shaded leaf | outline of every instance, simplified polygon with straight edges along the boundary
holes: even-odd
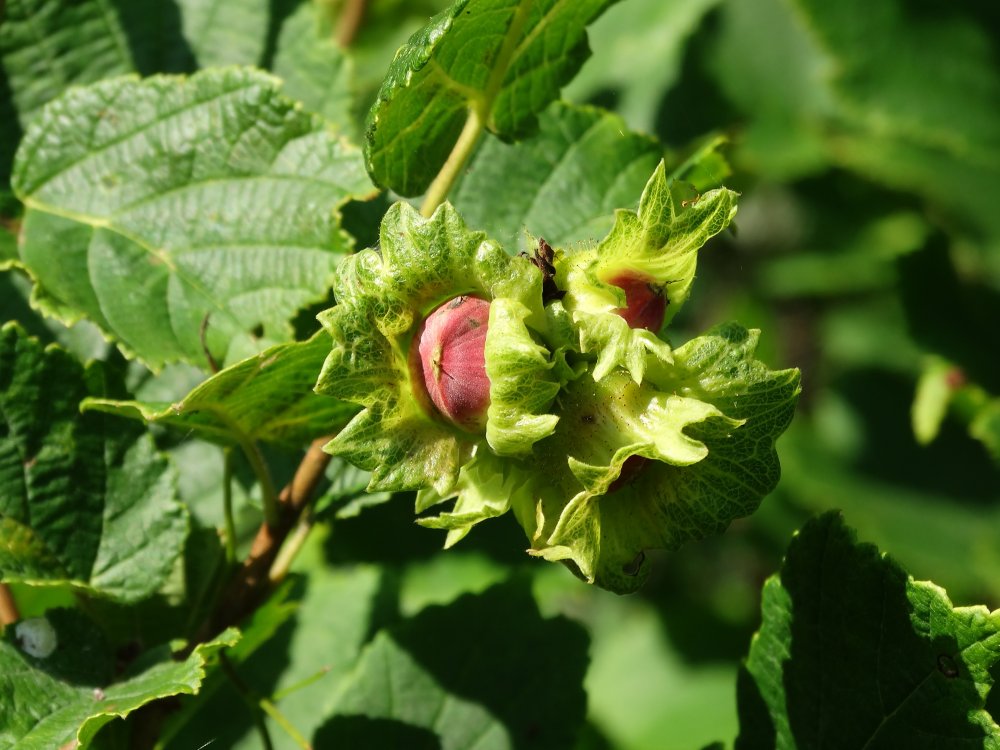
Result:
[[[314,510],[319,515],[331,511],[336,519],[351,518],[360,514],[365,508],[388,501],[392,495],[388,492],[366,492],[371,479],[371,472],[359,468],[341,459],[333,458],[325,474],[330,483],[329,488],[314,502]]]
[[[22,126],[27,125],[40,108],[72,85],[92,83],[106,77],[136,71],[120,19],[106,0],[84,0],[68,3],[57,0],[6,0],[0,25],[0,58],[15,107]]]
[[[558,101],[539,115],[539,132],[516,144],[506,144],[494,139],[483,144],[471,161],[466,174],[454,189],[451,200],[467,221],[500,241],[508,252],[533,251],[523,236],[524,230],[557,246],[604,237],[612,226],[615,208],[635,207],[644,186],[663,154],[655,139],[628,131],[621,117],[593,108],[572,106]]]
[[[24,750],[51,750],[77,739],[80,748],[87,748],[100,728],[116,717],[124,717],[153,700],[175,695],[197,693],[205,677],[206,666],[218,651],[237,642],[240,634],[231,628],[213,640],[199,645],[182,661],[175,661],[166,647],[146,654],[138,667],[119,680],[113,680],[114,656],[99,630],[77,610],[51,610],[43,617],[21,622],[5,630],[0,646],[0,747]],[[25,644],[25,634],[43,630],[51,640],[51,652],[38,652]]]
[[[356,127],[353,117],[353,60],[334,43],[331,12],[314,0],[306,0],[284,21],[279,34],[271,70],[284,81],[284,89],[287,95],[302,102],[307,109],[321,115],[341,132],[354,133]]]
[[[585,27],[615,0],[579,0],[570,4],[559,0],[459,0],[416,33],[396,55],[369,114],[365,144],[366,164],[376,183],[407,196],[422,194],[445,162],[471,113],[493,132],[505,138],[523,137],[535,127],[535,118],[558,94],[589,54]]]
[[[233,361],[293,335],[289,321],[298,309],[325,296],[339,253],[350,245],[337,225],[337,207],[352,196],[364,196],[371,190],[355,151],[325,130],[320,118],[306,114],[279,93],[276,79],[252,70],[224,69],[182,78],[118,79],[71,91],[47,107],[24,138],[15,167],[14,187],[27,208],[22,231],[21,261],[38,283],[34,301],[46,312],[67,321],[86,315],[127,350],[154,368],[174,360],[205,363],[204,344],[217,360]]]
[[[381,727],[359,723],[358,719],[389,721],[435,733],[443,749],[480,747],[507,748],[530,746],[558,749],[573,747],[576,734],[584,719],[585,699],[581,683],[586,664],[586,637],[580,627],[563,618],[542,619],[530,594],[519,584],[507,583],[477,595],[466,595],[446,606],[431,606],[410,620],[380,632],[364,653],[353,674],[341,687],[332,718],[318,734],[332,746],[351,736],[358,746],[373,746],[366,740],[381,736]],[[448,645],[442,648],[441,635],[447,633]]]
[[[630,0],[612,7],[592,24],[589,35],[592,41],[593,55],[583,66],[580,72],[566,88],[563,96],[570,101],[583,101],[612,96],[615,101],[614,109],[628,123],[627,127],[644,132],[655,132],[657,115],[663,93],[676,83],[681,74],[681,59],[685,44],[707,12],[719,4],[719,0],[675,0],[669,3],[658,0]]]
[[[37,584],[69,584],[122,601],[135,601],[148,596],[164,582],[181,552],[189,529],[187,513],[177,498],[176,475],[172,466],[156,451],[151,436],[127,428],[117,419],[97,414],[79,414],[78,405],[85,396],[102,394],[104,387],[100,366],[93,364],[85,371],[69,353],[56,348],[43,349],[39,341],[27,337],[14,323],[6,325],[0,335],[0,578]]]
[[[970,434],[983,443],[995,463],[1000,464],[1000,399],[993,398],[977,411],[969,426]]]
[[[990,669],[1000,658],[1000,616],[982,607],[954,608],[943,590],[931,583],[914,581],[895,563],[880,555],[872,545],[858,545],[838,514],[832,512],[807,524],[791,543],[780,574],[767,580],[762,604],[763,624],[753,643],[739,687],[741,730],[737,748],[775,748],[815,747],[835,737],[839,748],[925,748],[994,747],[1000,740],[1000,729],[982,707],[992,684]]]
[[[307,341],[276,345],[257,355],[223,370],[199,385],[180,401],[173,403],[87,399],[83,407],[199,432],[205,437],[225,443],[242,443],[248,440],[259,440],[299,448],[313,439],[338,432],[358,411],[357,407],[313,392],[315,380],[329,351],[329,339],[324,333],[319,333]]]
[[[183,32],[200,67],[232,65],[257,65],[261,63],[267,37],[272,0],[175,0],[181,12]]]
[[[383,589],[387,584],[385,572],[372,565],[355,565],[334,569],[322,558],[323,529],[318,527],[294,565],[299,574],[289,580],[291,586],[282,592],[285,600],[275,603],[273,598],[255,612],[244,631],[244,638],[228,655],[240,676],[257,694],[270,696],[290,723],[307,738],[323,722],[338,685],[349,673],[381,614]],[[205,688],[208,700],[190,701],[171,719],[164,734],[164,748],[190,750],[210,741],[228,748],[259,750],[260,744],[243,699],[221,674],[210,676]],[[298,747],[281,729],[269,721],[272,739],[277,750],[294,750]],[[235,721],[220,722],[219,716],[241,717]]]

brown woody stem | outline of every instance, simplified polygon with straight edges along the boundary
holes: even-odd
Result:
[[[312,443],[290,482],[278,495],[276,523],[263,522],[260,526],[249,553],[222,594],[213,616],[195,640],[199,642],[207,640],[230,625],[238,624],[260,604],[272,588],[269,572],[286,539],[311,501],[316,488],[322,479],[331,457],[321,449],[330,438],[324,437]]]
[[[21,619],[18,608],[9,587],[5,584],[0,583],[0,625],[6,626],[15,622]]]

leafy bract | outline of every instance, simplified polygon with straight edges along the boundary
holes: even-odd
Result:
[[[661,391],[646,383],[638,386],[622,371],[598,384],[584,377],[570,385],[555,435],[537,447],[539,463],[548,473],[536,486],[533,506],[514,510],[532,539],[533,553],[551,560],[571,560],[583,578],[621,593],[638,588],[649,571],[642,563],[644,550],[655,548],[676,549],[685,542],[722,532],[733,519],[751,514],[777,483],[780,470],[774,443],[790,423],[799,389],[798,370],[771,371],[754,358],[759,333],[730,323],[675,349],[669,379],[660,382]]]
[[[533,130],[537,114],[552,102],[589,54],[585,27],[615,0],[579,0],[571,3],[558,0],[458,0],[451,7],[436,16],[398,51],[368,117],[365,153],[369,172],[377,183],[406,196],[421,194],[444,164],[470,116],[506,140],[523,136]]]
[[[333,347],[320,376],[317,391],[366,407],[326,448],[372,473],[371,490],[434,488],[443,494],[455,483],[460,466],[481,436],[459,430],[438,417],[411,363],[410,344],[423,319],[440,305],[462,295],[474,295],[491,302],[485,343],[486,369],[501,376],[492,378],[486,438],[495,451],[513,454],[522,453],[554,426],[555,418],[544,413],[559,386],[553,364],[532,338],[531,330],[541,331],[546,325],[541,296],[541,272],[525,258],[513,258],[481,233],[470,231],[448,203],[443,205],[427,220],[406,204],[396,203],[382,221],[380,251],[365,250],[343,261],[333,288],[338,304],[319,317],[333,338]]]
[[[597,355],[593,378],[599,381],[617,366],[625,366],[637,383],[642,381],[649,353],[669,362],[669,348],[651,331],[631,327],[617,311],[626,306],[626,293],[613,282],[624,274],[641,279],[657,294],[665,298],[664,326],[670,320],[687,298],[694,278],[698,251],[707,240],[727,227],[736,212],[736,193],[721,187],[699,196],[689,185],[668,178],[664,165],[661,161],[644,189],[637,212],[619,209],[614,227],[595,250],[568,253],[556,261],[556,274],[560,285],[567,292],[563,303],[580,330],[580,349]]]
[[[338,432],[358,410],[355,406],[312,392],[315,378],[329,350],[329,339],[319,332],[308,341],[280,344],[221,371],[198,386],[179,402],[173,404],[91,398],[84,402],[84,407],[195,431],[207,438],[226,443],[244,443],[250,440],[259,440],[299,448],[313,439]]]
[[[92,365],[85,371],[69,353],[53,347],[46,349],[12,323],[0,332],[0,579],[41,585],[68,583],[97,594],[128,602],[148,597],[164,582],[181,552],[188,529],[188,515],[177,498],[175,469],[156,451],[151,437],[123,427],[129,423],[102,414],[79,414],[78,406],[83,397],[105,395],[100,366]]]
[[[6,629],[0,643],[0,747],[24,750],[48,750],[66,746],[75,740],[80,748],[88,747],[100,728],[116,717],[124,717],[151,701],[170,696],[197,693],[205,677],[206,667],[216,653],[238,641],[239,632],[231,628],[212,640],[198,645],[185,660],[175,662],[168,648],[161,648],[144,656],[142,665],[117,680],[114,675],[115,656],[101,631],[78,610],[50,610],[44,617],[20,622]],[[43,631],[52,650],[36,651],[25,638],[34,631]]]
[[[555,750],[572,748],[587,704],[581,684],[586,665],[587,638],[579,626],[564,618],[542,619],[529,592],[521,584],[509,583],[493,587],[478,595],[465,595],[448,605],[428,607],[413,618],[380,632],[364,652],[353,674],[341,685],[330,720],[315,734],[316,747],[369,747],[522,748],[527,737],[536,746]],[[447,634],[448,647],[442,647],[442,634]]]
[[[279,93],[277,80],[253,70],[224,69],[203,72],[188,78],[116,79],[72,90],[46,108],[26,134],[15,165],[14,189],[26,206],[20,245],[21,261],[38,283],[33,301],[46,312],[69,322],[85,315],[124,348],[155,368],[176,360],[205,364],[207,350],[218,360],[234,361],[291,336],[289,320],[299,308],[324,297],[339,254],[350,245],[337,225],[337,207],[351,197],[367,195],[370,189],[357,152],[325,130],[320,118],[306,114]]]
[[[481,228],[509,249],[534,250],[517,246],[525,230],[557,247],[604,236],[612,225],[615,208],[635,205],[644,185],[662,157],[662,149],[653,138],[628,131],[621,117],[590,107],[577,107],[557,101],[539,115],[538,131],[522,141],[509,145],[493,139],[484,143],[470,162],[469,169],[453,191],[451,200],[469,224]]]
[[[843,748],[935,748],[995,747],[1000,741],[1000,728],[983,707],[993,682],[990,672],[1000,658],[1000,615],[981,606],[954,608],[943,589],[931,583],[914,581],[894,562],[879,554],[872,545],[859,545],[835,512],[808,523],[790,544],[781,572],[766,582],[762,603],[763,625],[753,641],[739,685],[740,736],[736,748],[766,749],[816,746],[834,737]]]

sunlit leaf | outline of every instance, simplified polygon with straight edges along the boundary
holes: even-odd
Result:
[[[471,112],[494,133],[508,139],[527,135],[534,127],[537,114],[552,102],[589,54],[585,27],[615,0],[579,0],[570,4],[557,0],[459,0],[416,33],[396,55],[368,117],[365,153],[369,171],[376,182],[403,195],[421,194],[446,161]]]
[[[300,448],[314,438],[336,433],[357,413],[355,406],[312,392],[316,377],[329,351],[329,341],[325,334],[318,334],[308,341],[279,344],[216,374],[198,386],[179,402],[169,403],[88,399],[83,407],[168,425],[187,431],[194,430],[211,439],[228,443],[258,440]]]
[[[186,509],[178,502],[175,470],[155,449],[150,436],[128,428],[128,423],[105,415],[79,413],[79,402],[88,395],[102,395],[104,385],[99,365],[91,365],[86,371],[65,351],[55,348],[43,349],[39,341],[27,337],[15,324],[8,324],[0,333],[0,436],[0,578],[37,584],[69,584],[122,601],[135,601],[150,595],[163,583],[181,552],[189,529]]]
[[[22,142],[13,180],[16,193],[27,206],[20,245],[21,261],[37,281],[35,301],[46,312],[69,321],[85,316],[154,369],[177,359],[206,365],[206,348],[220,361],[233,361],[291,336],[290,320],[298,309],[325,296],[338,256],[350,243],[337,226],[337,207],[351,197],[364,196],[371,190],[356,151],[326,131],[319,117],[308,115],[279,93],[276,79],[252,70],[224,69],[182,78],[118,79],[71,91],[45,109]]]

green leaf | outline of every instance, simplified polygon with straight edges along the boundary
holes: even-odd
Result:
[[[355,406],[312,392],[315,379],[329,351],[329,338],[319,332],[308,341],[280,344],[221,371],[199,385],[180,401],[173,403],[87,399],[82,407],[198,432],[218,442],[242,444],[258,440],[299,448],[313,439],[338,432],[358,411]]]
[[[736,748],[815,747],[834,737],[842,748],[935,748],[995,747],[1000,741],[1000,728],[983,708],[993,680],[989,672],[1000,658],[1000,615],[981,606],[954,608],[943,589],[929,582],[914,581],[897,565],[869,545],[859,545],[838,515],[833,512],[808,523],[790,544],[782,570],[765,584],[762,606],[763,625],[753,641],[738,690],[741,731]]]
[[[765,296],[781,298],[794,298],[806,296],[835,297],[858,294],[866,290],[877,291],[893,288],[898,282],[898,274],[893,262],[900,256],[923,247],[931,230],[924,218],[915,212],[904,211],[879,216],[876,220],[862,223],[861,219],[844,222],[850,227],[851,239],[823,238],[824,247],[818,250],[790,253],[771,260],[761,271],[759,283]]]
[[[47,107],[24,138],[15,167],[14,188],[26,207],[21,239],[21,261],[38,282],[34,301],[46,312],[69,322],[86,315],[123,348],[154,368],[179,360],[204,364],[206,347],[218,360],[235,361],[293,336],[289,320],[299,308],[325,297],[339,253],[350,246],[337,224],[337,207],[349,198],[367,195],[370,189],[357,153],[325,130],[320,118],[306,114],[279,93],[276,79],[252,70],[223,69],[183,78],[117,79],[71,91]]]
[[[652,331],[631,327],[617,311],[626,306],[626,293],[613,282],[621,274],[631,274],[643,280],[665,298],[663,325],[667,324],[687,299],[694,277],[699,249],[712,237],[728,226],[736,212],[736,192],[722,188],[699,195],[689,186],[668,178],[662,160],[643,190],[638,211],[618,210],[614,227],[595,250],[566,253],[556,261],[557,283],[567,291],[563,303],[580,330],[580,350],[597,355],[594,379],[599,381],[616,367],[624,365],[637,383],[642,381],[649,353],[668,363],[670,358],[669,349]]]
[[[371,479],[371,473],[340,459],[333,458],[325,474],[330,485],[314,503],[314,511],[319,517],[326,512],[332,512],[335,519],[343,519],[356,517],[366,508],[386,502],[393,496],[388,492],[366,492]]]
[[[135,68],[127,46],[124,31],[115,13],[109,11],[106,0],[83,0],[69,4],[58,0],[8,0],[0,10],[0,193],[7,189],[16,148],[23,131],[44,105],[70,86],[95,82],[106,76],[133,72]]]
[[[483,144],[472,159],[466,174],[453,190],[451,200],[469,223],[482,229],[502,243],[509,253],[518,250],[532,251],[523,235],[524,230],[557,246],[603,237],[611,229],[615,208],[635,206],[647,180],[663,154],[655,139],[629,131],[621,117],[598,109],[555,102],[539,115],[538,133],[513,145],[491,139]]]
[[[583,66],[580,72],[566,88],[563,97],[570,101],[586,101],[614,91],[615,109],[628,124],[629,128],[643,132],[657,132],[657,118],[664,92],[676,84],[681,74],[682,57],[687,41],[709,11],[719,4],[719,0],[675,0],[669,3],[658,0],[631,0],[612,7],[590,27],[593,55]]]
[[[534,128],[536,115],[558,97],[560,88],[571,78],[589,54],[585,27],[615,0],[581,0],[571,3],[554,0],[459,0],[414,35],[395,57],[368,117],[365,154],[369,172],[377,183],[406,196],[422,194],[448,158],[470,114],[481,124],[505,139],[524,137]]]
[[[983,238],[993,250],[1000,236],[1000,215],[993,209],[992,188],[1000,178],[1000,115],[991,103],[1000,98],[1000,74],[995,63],[995,45],[990,29],[962,6],[947,6],[929,14],[911,3],[887,0],[873,10],[861,0],[832,5],[818,0],[757,0],[747,3],[726,3],[722,33],[710,63],[727,95],[752,117],[742,157],[755,169],[779,177],[801,175],[834,164],[895,188],[916,193]],[[866,23],[856,23],[863,13]]]
[[[267,40],[272,1],[268,0],[241,0],[237,3],[230,0],[176,0],[181,14],[184,36],[201,68],[230,65],[260,65]]]
[[[351,677],[341,685],[332,718],[315,734],[316,747],[364,747],[387,746],[462,748],[520,748],[528,737],[533,745],[556,750],[572,748],[585,711],[585,696],[581,684],[586,664],[587,639],[580,627],[564,618],[542,619],[530,594],[520,585],[510,583],[496,586],[479,595],[466,595],[447,606],[430,606],[411,619],[379,633],[365,652]],[[404,745],[381,745],[374,741],[388,736],[406,737],[411,741]],[[442,634],[447,634],[447,645],[442,644]]]
[[[339,683],[349,675],[364,644],[371,639],[373,630],[384,616],[386,587],[394,584],[390,576],[376,565],[353,564],[343,567],[332,566],[324,557],[324,544],[330,544],[323,526],[316,528],[295,563],[296,573],[281,592],[285,600],[276,603],[273,597],[253,614],[238,645],[227,653],[241,679],[260,696],[269,696],[290,723],[308,738],[327,716]],[[236,750],[260,750],[260,739],[251,722],[245,700],[220,673],[210,675],[200,700],[188,702],[171,718],[163,734],[161,747],[171,750],[193,750],[208,742]],[[297,748],[277,725],[268,719],[275,748],[281,750]],[[219,721],[221,715],[234,720]]]
[[[595,387],[582,378],[571,385],[555,436],[537,446],[538,465],[545,467],[545,477],[535,488],[540,519],[525,523],[535,509],[514,508],[533,541],[533,553],[551,560],[571,560],[583,578],[620,593],[638,589],[650,571],[644,563],[644,550],[657,548],[676,549],[685,542],[723,532],[733,519],[751,514],[778,483],[780,468],[774,444],[790,423],[799,390],[798,370],[771,371],[754,357],[759,333],[732,324],[715,329],[677,349],[661,391],[636,384],[621,371]],[[625,473],[625,461],[631,459],[634,469]],[[560,470],[560,458],[569,463]]]
[[[822,122],[834,109],[834,100],[828,84],[832,64],[808,29],[786,0],[754,0],[750,2],[725,2],[720,9],[720,28],[706,63],[730,101],[751,119],[737,158],[759,173],[783,179],[811,173],[827,166],[830,159],[823,141]]]
[[[13,101],[22,126],[26,126],[42,106],[73,85],[93,83],[103,78],[136,71],[125,33],[117,14],[105,0],[81,0],[72,4],[57,0],[7,0],[0,29],[0,61],[6,74]]]
[[[911,412],[911,419],[913,430],[918,442],[926,446],[937,436],[955,390],[951,384],[955,368],[948,362],[934,357],[925,364],[917,384],[917,388]]]
[[[553,419],[543,413],[555,392],[547,381],[554,379],[548,357],[543,357],[528,328],[545,329],[546,323],[542,311],[541,272],[525,258],[513,258],[479,232],[471,232],[449,204],[444,204],[427,220],[406,204],[396,203],[382,221],[380,251],[365,250],[344,260],[339,269],[333,292],[339,304],[319,316],[334,341],[317,386],[317,391],[367,407],[328,445],[326,450],[372,472],[371,490],[419,489],[433,486],[438,493],[446,493],[456,480],[460,466],[482,437],[455,427],[438,417],[410,363],[411,343],[424,318],[440,305],[462,295],[474,295],[491,302],[485,348],[488,358],[501,357],[495,363],[487,361],[486,368],[505,375],[490,383],[490,419],[499,416],[501,423],[490,429],[488,420],[486,438],[495,450],[520,453],[552,427]],[[519,388],[505,379],[511,367],[524,377],[527,370],[531,387]]]
[[[197,693],[205,677],[206,667],[217,652],[238,642],[239,632],[230,628],[213,640],[198,645],[184,661],[175,661],[167,648],[148,653],[140,668],[114,681],[115,656],[100,631],[77,610],[50,610],[44,617],[23,621],[5,629],[0,646],[0,747],[24,750],[51,750],[76,740],[81,748],[87,748],[100,728],[116,717],[123,717],[154,700],[176,695]],[[42,650],[37,646],[40,636],[44,641]]]
[[[177,499],[176,475],[172,466],[156,451],[150,435],[123,428],[120,420],[97,414],[79,414],[78,405],[87,395],[104,395],[100,366],[93,364],[85,371],[71,355],[57,348],[43,349],[39,341],[27,337],[16,324],[7,324],[0,334],[0,578],[39,585],[68,583],[99,595],[131,603],[149,596],[164,582],[182,550],[188,531],[188,515]]]
[[[984,445],[995,463],[1000,464],[1000,399],[994,398],[988,402],[976,412],[969,426],[970,434]]]
[[[283,23],[277,41],[271,70],[284,81],[284,89],[287,95],[302,102],[308,110],[321,115],[339,131],[354,134],[355,126],[353,112],[353,79],[354,65],[352,60],[334,41],[334,30],[330,11],[314,0],[306,0]]]

